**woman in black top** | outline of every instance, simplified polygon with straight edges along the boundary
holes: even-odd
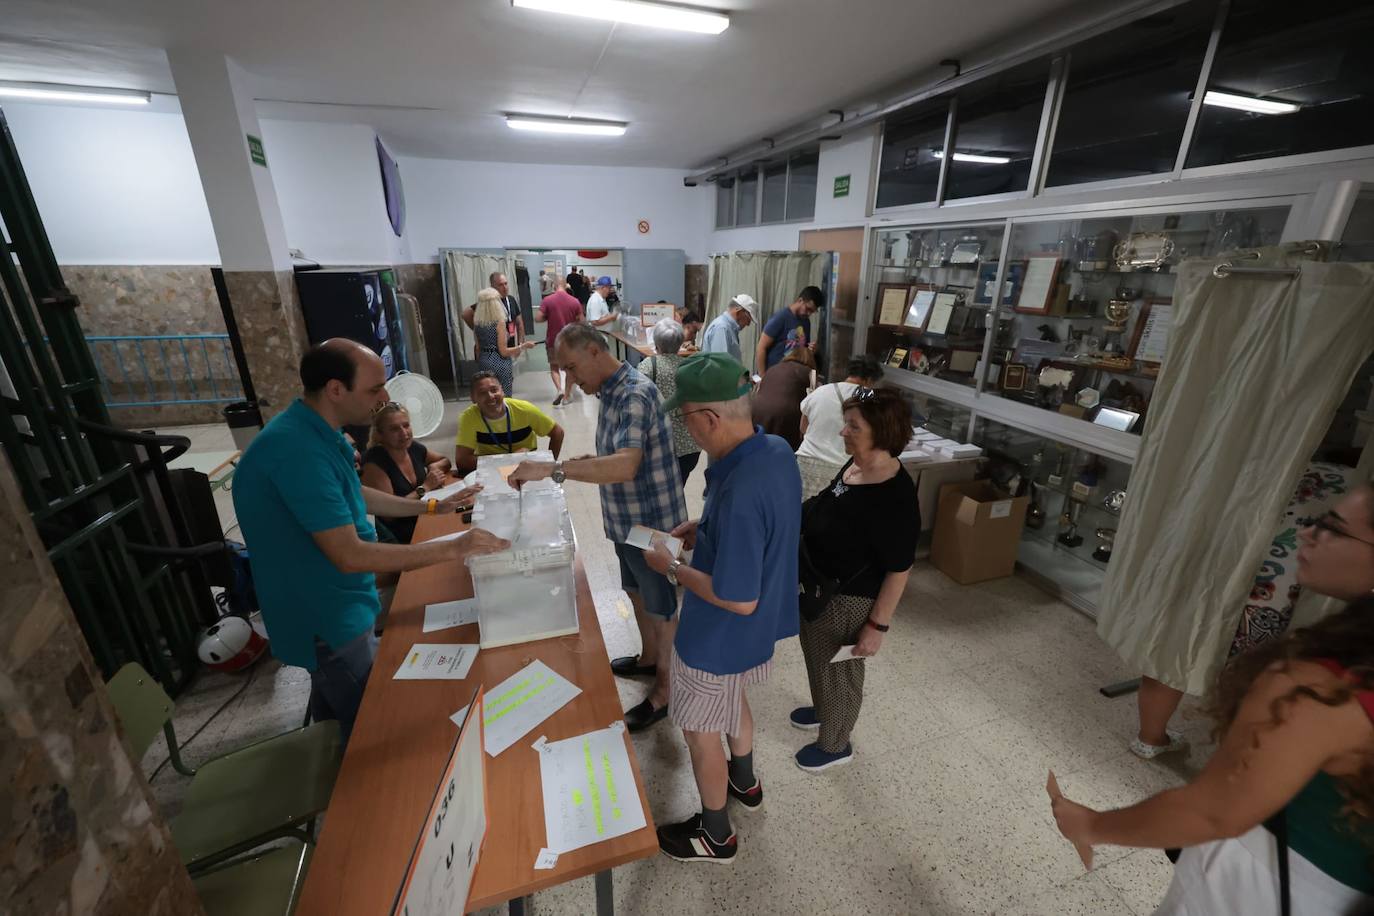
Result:
[[[369,447],[363,457],[362,485],[408,498],[421,499],[427,490],[437,489],[447,483],[451,463],[449,459],[428,449],[424,444],[414,441],[409,414],[405,408],[394,402],[389,402],[374,415]],[[400,543],[409,543],[414,531],[416,517],[388,518],[379,516],[378,520],[387,527]]]
[[[811,563],[819,573],[842,584],[817,620],[802,620],[800,637],[814,705],[793,710],[790,718],[795,728],[819,730],[818,740],[796,753],[797,766],[812,773],[853,760],[849,738],[861,707],[864,676],[864,659],[877,653],[903,593],[913,561],[921,524],[915,484],[897,459],[911,436],[911,413],[905,401],[893,389],[861,389],[843,404],[844,425],[840,434],[850,459],[827,487],[803,505],[802,537]],[[852,646],[855,659],[831,664],[831,660],[842,646]]]

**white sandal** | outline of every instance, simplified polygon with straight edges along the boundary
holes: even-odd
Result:
[[[1142,759],[1149,760],[1168,753],[1186,750],[1189,743],[1178,733],[1171,731],[1166,731],[1169,741],[1168,745],[1154,745],[1143,742],[1138,736],[1131,741],[1129,746],[1132,753]]]

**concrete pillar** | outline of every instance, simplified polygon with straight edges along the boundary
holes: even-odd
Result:
[[[22,499],[7,456],[0,450],[0,568],[5,569],[5,587],[0,594],[0,846],[0,911],[26,914],[65,913],[105,916],[199,916],[204,913],[142,774],[123,746],[107,692]]]
[[[270,172],[271,151],[261,148],[262,133],[243,70],[219,53],[184,47],[166,51],[214,228],[228,293],[254,385],[266,418],[285,408],[299,392],[298,362],[309,343],[297,296],[280,208]]]

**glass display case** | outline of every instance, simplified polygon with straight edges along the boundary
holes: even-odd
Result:
[[[1287,219],[1288,206],[1061,220],[1016,221],[1013,225],[992,342],[982,390],[1126,432],[1139,433],[1167,346],[1176,265],[1185,258],[1216,257],[1232,250],[1278,244]],[[992,305],[993,270],[982,269],[974,305]]]
[[[990,270],[995,273],[1002,246],[1005,224],[1001,221],[990,224],[950,227],[877,230],[870,279],[874,318],[868,332],[867,351],[878,356],[885,366],[972,386],[976,385],[978,364],[982,354],[991,304],[978,301],[979,278]]]

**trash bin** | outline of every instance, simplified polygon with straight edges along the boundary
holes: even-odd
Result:
[[[232,435],[237,450],[245,451],[263,425],[261,413],[257,405],[251,402],[236,402],[225,407],[223,413]]]

